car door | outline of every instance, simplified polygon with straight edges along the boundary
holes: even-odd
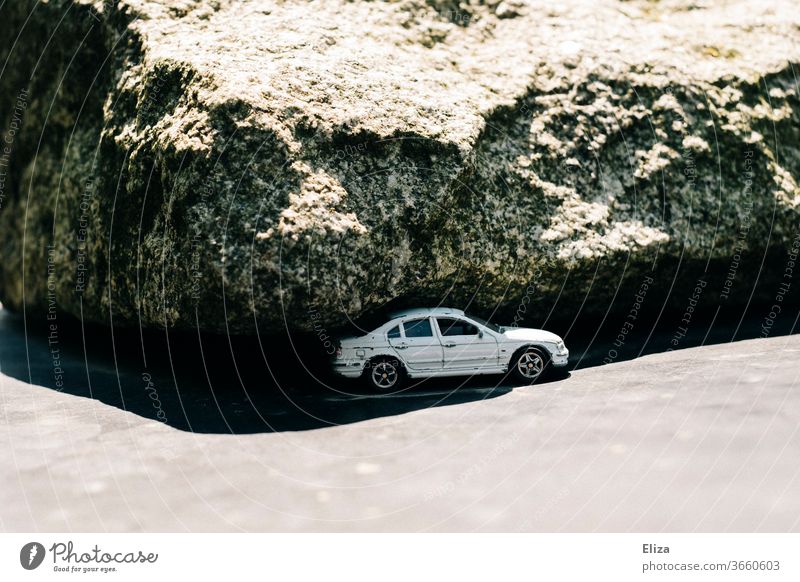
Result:
[[[434,334],[431,319],[426,317],[408,320],[402,323],[403,335],[399,338],[390,338],[390,344],[395,348],[409,369],[423,371],[438,371],[442,369],[443,363],[443,349],[438,337]]]
[[[436,317],[436,323],[443,348],[445,369],[472,369],[488,367],[492,368],[498,365],[499,352],[497,339],[491,334],[480,330],[477,325],[464,319],[452,317]]]

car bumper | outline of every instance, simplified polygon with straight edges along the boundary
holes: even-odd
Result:
[[[360,377],[363,371],[364,362],[360,361],[356,362],[349,362],[342,360],[344,361],[334,361],[332,365],[333,374],[348,378],[356,378]]]
[[[565,349],[563,351],[553,354],[551,358],[551,362],[552,366],[557,367],[563,367],[567,365],[569,357],[569,350]]]

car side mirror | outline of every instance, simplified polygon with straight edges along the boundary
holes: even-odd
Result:
[[[481,330],[479,330],[478,335],[479,339],[482,339],[484,336],[484,332]]]

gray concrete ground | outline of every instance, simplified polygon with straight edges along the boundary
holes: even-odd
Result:
[[[635,360],[575,371],[569,378],[532,387],[502,388],[470,382],[452,402],[454,386],[432,384],[391,398],[397,406],[372,415],[379,398],[296,391],[292,404],[303,410],[367,410],[339,426],[231,434],[189,432],[90,398],[27,382],[23,374],[9,372],[17,358],[25,358],[24,341],[0,335],[0,423],[0,529],[7,531],[387,531],[800,531],[800,335],[750,340],[646,356]],[[273,418],[305,412],[276,407]],[[104,379],[119,391],[112,368]],[[42,358],[33,367],[52,365]]]

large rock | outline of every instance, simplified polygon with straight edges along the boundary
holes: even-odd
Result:
[[[0,299],[8,306],[129,325],[188,327],[237,332],[311,327],[320,317],[330,326],[389,303],[442,302],[510,316],[535,305],[569,316],[580,310],[603,314],[615,299],[626,310],[640,285],[650,277],[665,290],[690,286],[703,273],[713,281],[715,299],[747,302],[755,268],[765,262],[761,278],[778,283],[799,226],[800,127],[796,69],[800,47],[800,15],[792,0],[755,2],[573,0],[568,2],[404,0],[398,2],[182,0],[60,1],[15,0],[0,7],[0,117],[5,131],[0,169]]]

